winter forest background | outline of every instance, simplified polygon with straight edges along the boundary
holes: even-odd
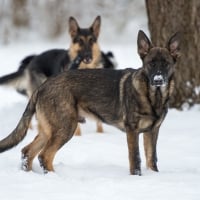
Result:
[[[0,45],[4,45],[14,43],[22,43],[31,44],[39,42],[52,42],[65,44],[61,48],[68,48],[70,40],[68,32],[68,20],[70,16],[74,16],[77,20],[80,26],[84,28],[90,26],[96,16],[101,14],[102,22],[100,37],[100,47],[111,45],[119,45],[119,44],[132,46],[132,52],[137,53],[137,48],[136,43],[138,30],[142,29],[149,35],[154,45],[165,47],[169,38],[176,32],[181,32],[181,58],[178,62],[176,68],[176,74],[175,79],[176,83],[174,92],[170,102],[170,107],[181,109],[186,105],[189,107],[200,103],[200,72],[199,68],[200,56],[199,58],[200,50],[200,1],[196,0],[192,1],[182,0],[126,0],[81,0],[77,1],[71,0],[0,0]],[[123,61],[121,67],[130,67]],[[116,59],[121,66],[121,61],[116,57]],[[116,55],[116,50],[112,48],[113,53]],[[53,48],[59,48],[59,44]],[[133,68],[135,63],[131,61]]]
[[[36,158],[33,164],[33,171],[25,172],[21,170],[21,149],[32,141],[37,133],[37,121],[33,119],[33,129],[29,130],[27,136],[19,145],[4,153],[0,154],[0,200],[7,200],[67,200],[108,200],[112,199],[121,200],[200,200],[200,150],[199,146],[200,140],[200,125],[199,120],[200,106],[193,104],[200,103],[200,20],[200,0],[103,0],[0,0],[0,77],[16,71],[21,60],[26,56],[32,54],[38,54],[52,48],[68,48],[70,44],[70,38],[68,32],[68,22],[69,16],[74,16],[82,28],[90,26],[97,15],[102,15],[102,24],[99,41],[102,51],[112,50],[114,54],[119,68],[132,67],[141,67],[141,61],[137,53],[137,34],[139,29],[143,29],[156,45],[165,45],[167,40],[175,31],[180,30],[184,33],[181,49],[183,54],[177,68],[176,74],[177,80],[173,106],[178,109],[170,108],[167,116],[160,129],[158,144],[158,164],[160,172],[156,173],[146,169],[142,133],[140,137],[140,143],[142,176],[130,176],[129,173],[126,135],[116,128],[104,124],[104,134],[97,134],[95,130],[95,122],[89,120],[81,126],[82,137],[74,137],[58,152],[54,161],[55,173],[44,174]],[[12,88],[0,87],[0,140],[6,137],[16,126],[27,104],[27,99]]]
[[[0,43],[5,44],[18,40],[27,40],[34,39],[38,37],[47,40],[53,40],[64,37],[66,40],[66,35],[68,35],[68,18],[73,15],[78,21],[80,26],[83,25],[86,27],[91,24],[94,19],[97,15],[101,15],[102,19],[102,25],[100,37],[102,41],[117,42],[121,41],[125,42],[134,41],[138,31],[133,31],[143,27],[143,28],[147,29],[147,23],[145,5],[144,1],[136,0],[100,0],[81,0],[79,1],[69,0],[0,0]],[[140,24],[137,23],[139,19]]]

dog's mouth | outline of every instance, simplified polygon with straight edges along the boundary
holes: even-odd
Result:
[[[87,56],[88,57],[85,57],[83,58],[83,62],[86,64],[90,64],[92,62],[92,58]]]
[[[153,76],[151,81],[151,85],[158,87],[163,86],[161,87],[166,86],[167,83],[163,76],[163,75],[160,74],[158,75],[159,74]]]

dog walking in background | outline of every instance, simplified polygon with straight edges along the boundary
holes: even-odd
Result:
[[[34,141],[22,149],[22,169],[28,171],[32,169],[32,162],[37,154],[41,165],[45,172],[54,171],[53,164],[53,160],[56,153],[62,146],[72,138],[80,118],[90,116],[105,123],[112,125],[126,132],[128,145],[130,168],[130,174],[137,175],[141,175],[141,164],[139,149],[139,134],[144,132],[144,145],[147,167],[154,171],[158,171],[157,162],[157,152],[156,148],[159,129],[167,113],[169,100],[174,87],[174,80],[173,80],[176,61],[179,55],[179,35],[175,34],[169,40],[165,48],[153,46],[144,32],[139,31],[138,36],[138,52],[143,62],[143,66],[139,69],[111,70],[100,69],[88,70],[69,70],[55,77],[50,78],[34,92],[25,110],[23,115],[14,131],[4,139],[0,141],[0,152],[3,152],[13,147],[23,140],[27,132],[33,114],[36,113],[39,125],[39,132]]]
[[[69,18],[69,33],[71,37],[71,44],[68,50],[60,49],[55,49],[49,50],[44,52],[39,55],[32,55],[27,57],[22,61],[18,71],[7,75],[0,78],[0,85],[6,85],[14,87],[17,91],[28,96],[30,98],[34,90],[36,89],[49,77],[57,75],[62,72],[68,70],[72,61],[79,55],[82,57],[82,61],[79,66],[79,69],[83,69],[90,68],[88,69],[99,68],[115,68],[116,63],[114,62],[114,58],[112,52],[105,53],[101,51],[98,42],[98,38],[100,30],[101,20],[100,16],[97,16],[92,25],[88,28],[80,28],[76,20],[72,17]],[[97,121],[97,132],[103,132],[103,128],[101,123]],[[76,133],[76,135],[80,135],[80,129],[78,126]]]

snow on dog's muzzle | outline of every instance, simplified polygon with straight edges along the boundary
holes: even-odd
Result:
[[[158,75],[159,74],[155,75],[154,74],[152,82],[154,86],[158,86],[157,87],[166,85],[163,75],[160,74]]]

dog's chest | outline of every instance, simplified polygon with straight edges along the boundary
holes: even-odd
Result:
[[[150,88],[149,97],[149,102],[151,106],[152,110],[153,111],[155,115],[159,116],[162,115],[163,110],[166,106],[168,99],[168,89],[167,91],[166,87],[159,87],[155,88]]]
[[[164,119],[166,114],[166,110],[163,110],[163,111],[160,116],[150,115],[143,115],[143,116],[141,115],[138,121],[137,126],[136,126],[139,131],[139,132],[143,132],[148,131],[154,128],[155,127],[159,127]]]
[[[140,98],[137,98],[138,104],[133,104],[129,107],[129,112],[130,114],[128,118],[129,124],[131,124],[131,127],[135,129],[139,132],[143,132],[151,130],[154,127],[159,127],[162,122],[163,121],[167,111],[167,105],[166,107],[167,97],[167,93],[166,93],[161,90],[154,90],[145,93],[149,95],[140,95]]]

